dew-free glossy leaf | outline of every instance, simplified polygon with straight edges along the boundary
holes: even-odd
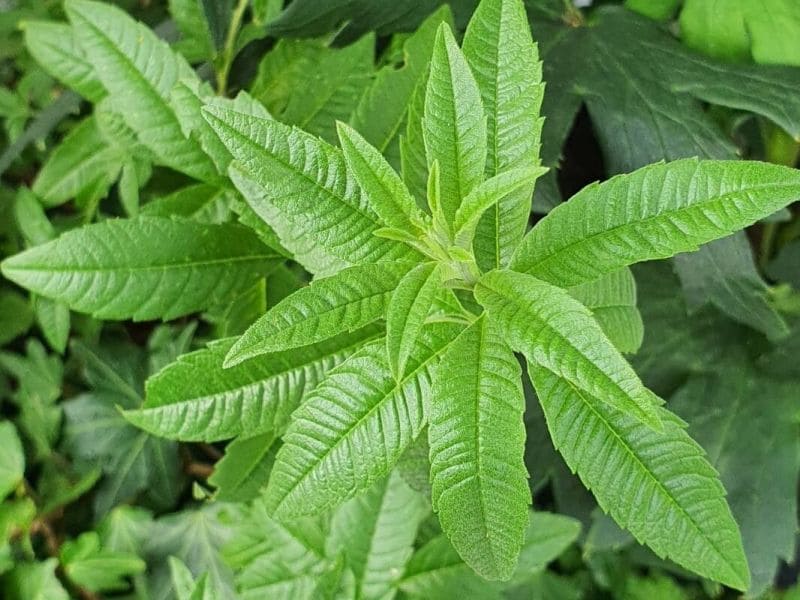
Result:
[[[409,360],[406,377],[397,382],[388,364],[384,343],[378,342],[364,348],[335,369],[296,412],[279,451],[267,491],[268,507],[283,518],[293,515],[317,513],[355,495],[389,472],[404,451],[422,431],[426,421],[424,404],[429,392],[432,371],[458,331],[458,326],[450,324],[434,324],[426,328]]]
[[[246,331],[231,349],[225,362],[225,366],[233,366],[247,359],[266,353],[309,345],[348,331],[353,331],[384,317],[391,294],[406,273],[413,267],[413,263],[398,262],[350,267],[332,276],[315,280],[309,285],[295,292],[272,308]]]
[[[231,339],[214,342],[208,348],[184,355],[147,381],[146,400],[138,410],[125,412],[126,418],[137,426],[154,434],[173,439],[213,441],[268,431],[282,432],[289,420],[290,415],[305,397],[324,377],[327,372],[376,335],[376,329],[367,329],[351,333],[346,333],[316,345],[277,352],[224,369],[223,362],[235,340]]]
[[[130,220],[110,220],[67,232],[57,239],[6,259],[1,266],[6,277],[40,295],[64,302],[74,310],[107,319],[170,319],[206,308],[246,288],[276,264],[276,255],[264,246],[247,230],[237,225],[205,225],[191,221],[149,217]]]
[[[511,268],[561,286],[574,286],[633,263],[654,259],[666,258],[678,253],[696,250],[699,245],[726,236],[771,214],[800,197],[800,173],[793,169],[765,163],[738,161],[704,161],[686,159],[644,167],[630,174],[617,176],[605,182],[588,186],[569,201],[552,210],[526,237],[512,260]]]
[[[480,575],[489,580],[508,580],[514,572],[528,522],[528,506],[531,499],[524,462],[525,430],[522,418],[524,403],[519,362],[491,320],[485,314],[462,332],[445,353],[436,374],[431,397],[428,436],[430,448],[432,502],[443,529],[460,555]]]
[[[475,290],[476,298],[486,310],[489,318],[498,326],[502,336],[513,350],[520,352],[530,361],[542,369],[564,378],[595,401],[613,406],[657,430],[661,427],[658,409],[660,400],[644,386],[630,366],[608,339],[588,309],[563,290],[525,274],[508,271],[493,271],[484,276],[478,283]]]
[[[533,167],[540,163],[539,157],[542,123],[539,113],[543,97],[542,68],[522,0],[484,0],[473,15],[464,38],[463,50],[477,81],[487,118],[488,150],[485,176],[493,177],[508,169]],[[475,244],[478,263],[487,270],[505,266],[525,233],[530,212],[533,182],[529,181],[498,201],[487,213],[479,225]]]

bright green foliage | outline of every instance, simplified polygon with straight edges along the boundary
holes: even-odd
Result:
[[[246,360],[231,368],[223,369],[222,365],[233,344],[233,339],[217,341],[207,348],[185,355],[148,380],[144,405],[134,411],[128,411],[125,415],[128,420],[140,427],[155,434],[174,439],[212,441],[268,431],[282,433],[292,413],[332,367],[341,362],[358,347],[375,336],[375,329],[365,329],[351,333],[345,333],[314,345],[272,353],[255,360]]]
[[[306,346],[328,339],[338,334],[356,330],[382,318],[385,314],[392,290],[397,287],[413,264],[401,262],[359,266],[348,268],[333,276],[317,280],[283,300],[246,331],[230,350],[225,361],[225,366],[233,366],[247,359],[269,352]]]
[[[6,421],[0,422],[0,447],[4,448],[0,459],[0,500],[6,497],[9,493],[13,491],[23,478],[25,467],[25,457],[23,453],[22,445],[13,424]]]
[[[66,574],[70,580],[88,590],[95,592],[110,592],[127,589],[126,577],[143,572],[146,566],[143,560],[133,554],[110,551],[101,547],[101,543],[99,535],[93,531],[82,535],[74,541],[67,542],[61,549],[60,558]]]
[[[2,263],[2,272],[8,278],[42,295],[68,304],[71,309],[109,319],[132,318],[136,320],[160,318],[169,319],[201,309],[228,298],[250,285],[274,264],[275,255],[245,229],[234,225],[204,225],[190,221],[149,217],[135,220],[112,220],[69,232],[49,243],[37,246]]]
[[[3,290],[0,294],[0,342],[5,343],[13,339],[26,332],[32,324],[33,318],[29,305],[24,297],[14,292]]]
[[[315,513],[351,497],[388,473],[401,454],[421,432],[426,420],[423,403],[431,382],[431,373],[458,331],[453,325],[437,325],[427,329],[411,354],[405,376],[397,382],[390,370],[384,344],[373,344],[365,347],[332,371],[295,414],[279,451],[267,491],[268,505],[280,516]]]
[[[479,6],[471,20],[464,38],[464,53],[476,77],[487,119],[487,153],[486,174],[489,178],[514,168],[530,168],[539,164],[539,157],[542,123],[539,113],[543,97],[542,69],[522,4],[518,2],[484,2]],[[506,266],[525,232],[529,216],[533,182],[528,181],[499,200],[482,221],[477,234],[476,257],[481,267],[488,269]]]
[[[427,317],[434,303],[435,297],[441,286],[441,276],[438,266],[434,263],[424,263],[409,271],[396,286],[388,305],[386,319],[386,343],[390,367],[396,379],[401,380],[405,373],[406,363],[420,336]]]
[[[657,429],[662,428],[658,407],[660,400],[642,384],[634,372],[606,337],[588,309],[569,295],[566,291],[524,274],[510,271],[493,271],[482,278],[476,289],[476,298],[486,310],[491,320],[498,324],[503,338],[516,351],[520,352],[536,366],[561,378],[590,398],[599,400]]]
[[[478,87],[473,75],[448,26],[444,23],[439,29],[434,46],[426,92],[423,125],[424,137],[428,166],[437,161],[445,176],[441,184],[442,196],[440,201],[444,215],[451,222],[463,199],[482,181],[487,153],[486,121]]]
[[[208,482],[217,488],[215,498],[220,501],[237,502],[246,502],[259,497],[261,491],[268,481],[274,461],[276,436],[272,431],[247,437],[241,436],[232,441],[226,448],[225,456],[215,465],[213,474],[208,478]]]
[[[730,513],[718,475],[706,459],[702,450],[686,433],[684,424],[676,417],[664,411],[661,416],[663,431],[656,431],[605,404],[599,404],[568,380],[530,363],[529,371],[543,409],[554,444],[571,468],[594,494],[602,508],[643,543],[647,544],[658,554],[685,565],[705,576],[739,589],[746,589],[749,584],[749,574],[738,529]]]
[[[555,209],[526,237],[512,261],[512,268],[561,286],[574,286],[635,262],[669,257],[678,253],[695,250],[699,245],[727,235],[775,212],[800,196],[800,176],[797,171],[776,165],[688,159],[645,167],[629,175],[615,177],[606,182],[587,187],[568,202]]]
[[[514,571],[523,540],[530,498],[523,459],[525,435],[522,419],[524,404],[519,363],[492,320],[484,316],[465,329],[451,345],[443,357],[432,391],[428,437],[430,446],[432,501],[444,529],[461,555],[479,574],[488,579],[508,579]]]

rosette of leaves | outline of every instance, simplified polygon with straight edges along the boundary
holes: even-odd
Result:
[[[178,60],[175,77],[125,79],[130,60],[119,50],[97,68],[100,81],[113,97],[128,97],[127,121],[158,161],[214,186],[234,186],[246,204],[247,223],[318,278],[276,304],[237,339],[225,340],[181,358],[148,381],[146,403],[125,416],[147,431],[175,439],[213,441],[254,436],[283,440],[268,460],[269,480],[263,500],[266,512],[277,521],[320,514],[361,494],[388,476],[406,451],[419,440],[428,442],[431,501],[446,537],[463,560],[485,579],[507,580],[513,576],[529,522],[522,376],[530,376],[556,448],[607,512],[639,541],[691,571],[739,589],[748,588],[749,573],[739,533],[717,473],[675,415],[641,381],[621,353],[637,349],[642,332],[629,265],[691,251],[752,224],[794,201],[800,192],[800,175],[792,169],[755,162],[688,159],[651,165],[585,188],[527,231],[535,182],[540,175],[542,70],[521,0],[482,0],[460,46],[446,23],[438,28],[428,70],[409,102],[398,171],[353,128],[338,125],[339,147],[273,119],[249,100],[213,101]],[[108,318],[172,318],[228,301],[272,269],[277,256],[240,225],[204,225],[157,217],[93,224],[4,261],[3,274],[19,284],[77,310]],[[98,58],[116,43],[97,25],[107,9],[83,0],[71,0],[67,7],[74,26],[85,32],[84,51]],[[136,99],[147,100],[164,123],[148,127]],[[111,31],[120,46],[138,38]],[[153,52],[167,52],[139,31]]]

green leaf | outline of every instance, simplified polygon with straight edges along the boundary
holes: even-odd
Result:
[[[419,231],[424,222],[424,216],[400,177],[386,161],[377,149],[372,146],[353,129],[341,122],[337,126],[340,142],[347,165],[370,202],[371,206],[387,226],[410,232]]]
[[[579,521],[567,516],[545,512],[534,511],[530,512],[529,519],[525,533],[525,540],[516,569],[514,576],[514,581],[530,578],[531,574],[545,568],[547,564],[560,556],[571,544],[577,540],[581,530],[581,525]]]
[[[344,332],[356,330],[384,317],[392,292],[412,267],[414,263],[383,263],[374,265],[364,265],[348,268],[333,276],[313,281],[310,285],[295,292],[272,308],[243,334],[231,349],[225,361],[225,367],[233,366],[247,359],[266,353],[314,344]]]
[[[459,335],[444,355],[435,377],[430,406],[429,441],[430,446],[432,501],[444,531],[465,561],[484,578],[491,580],[508,580],[514,572],[523,542],[531,499],[524,462],[525,430],[522,418],[524,403],[519,362],[487,316],[482,316]]]
[[[13,491],[22,480],[24,475],[25,467],[25,457],[20,439],[13,424],[9,421],[2,421],[0,424],[0,445],[3,449],[0,459],[0,501]]]
[[[798,5],[790,0],[765,0],[757,4],[744,0],[734,0],[725,5],[725,11],[716,11],[713,3],[706,0],[685,0],[680,16],[681,36],[688,46],[705,53],[722,59],[748,61],[752,58],[757,62],[800,66],[800,51],[794,41],[800,34],[800,11]]]
[[[536,179],[546,172],[546,168],[536,167],[529,167],[505,171],[488,179],[476,187],[466,196],[456,212],[453,223],[456,242],[466,247],[471,247],[472,238],[475,234],[475,229],[484,213],[506,199],[522,188],[531,187]],[[526,225],[530,210],[526,204]]]
[[[486,168],[486,177],[493,177],[509,169],[530,168],[540,164],[539,154],[543,121],[539,116],[543,97],[542,68],[522,0],[484,0],[473,15],[464,38],[463,49],[477,82],[487,117],[488,149]],[[530,212],[534,181],[527,181],[516,190],[509,190],[481,220],[476,239],[476,257],[480,266],[487,270],[507,265],[526,230]]]
[[[197,62],[213,58],[216,53],[208,23],[201,4],[201,0],[169,0],[168,5],[170,13],[180,34],[180,38],[174,46],[191,62]]]
[[[418,86],[425,85],[437,29],[442,22],[452,25],[452,15],[448,5],[444,5],[428,17],[413,34],[407,37],[403,43],[402,64],[386,64],[377,72],[374,80],[363,94],[351,118],[351,125],[395,167],[399,166],[399,138],[408,113],[408,108]]]
[[[433,52],[425,99],[423,130],[428,166],[437,160],[442,172],[442,190],[441,205],[448,222],[452,223],[455,214],[462,201],[483,179],[487,154],[487,142],[486,119],[477,83],[463,54],[457,44],[449,27],[444,22],[439,28]]]
[[[353,264],[416,258],[418,254],[403,244],[378,239],[373,232],[381,226],[380,220],[353,179],[348,176],[341,151],[310,135],[274,121],[260,119],[212,106],[204,108],[204,115],[236,160],[240,162],[246,175],[262,188],[264,197],[294,228],[295,235],[301,232],[325,251],[347,264]],[[239,178],[234,178],[234,183],[239,186],[244,196],[248,197],[248,189],[242,189]]]
[[[271,431],[249,437],[238,437],[226,446],[224,457],[215,464],[213,473],[208,479],[208,483],[217,488],[215,499],[222,502],[248,502],[258,497],[261,490],[266,486],[275,458],[275,435]]]
[[[584,283],[569,289],[569,293],[589,309],[609,339],[623,353],[636,353],[641,346],[644,335],[644,327],[641,316],[637,308],[636,282],[629,268],[622,268],[593,281]]]
[[[268,508],[281,518],[293,515],[317,513],[353,496],[387,474],[403,452],[421,432],[426,420],[423,402],[430,388],[431,373],[459,329],[451,324],[435,324],[426,328],[410,358],[406,377],[396,381],[387,362],[385,346],[379,342],[365,347],[330,373],[295,414],[279,451],[267,491]]]
[[[392,293],[386,312],[386,344],[390,367],[396,379],[402,379],[408,358],[416,345],[437,294],[441,289],[441,273],[436,263],[424,263],[405,274]]]
[[[565,203],[554,209],[527,235],[512,261],[512,268],[561,286],[577,285],[636,262],[669,257],[681,252],[695,250],[701,244],[726,236],[767,216],[797,199],[800,194],[800,174],[794,169],[759,162],[703,161],[686,159],[669,163],[655,164],[586,188]]]
[[[733,514],[741,530],[745,553],[749,563],[752,582],[747,596],[758,596],[770,586],[774,579],[780,559],[791,560],[795,547],[795,533],[797,526],[797,486],[800,469],[800,445],[797,434],[797,425],[787,418],[796,406],[796,380],[782,381],[759,372],[735,354],[745,346],[743,342],[740,348],[726,346],[726,358],[714,365],[714,373],[693,375],[671,400],[670,406],[689,423],[689,431],[708,453],[710,462],[718,469]],[[769,494],[761,494],[758,490],[769,490]]]
[[[529,371],[543,409],[553,442],[570,467],[594,494],[602,508],[641,542],[650,546],[659,556],[668,558],[701,575],[741,590],[748,589],[749,575],[738,528],[725,501],[725,493],[716,472],[706,459],[701,448],[688,436],[681,421],[663,409],[660,417],[665,429],[658,432],[605,404],[599,404],[567,380],[547,370],[530,364]]]
[[[346,566],[352,571],[355,577],[357,598],[385,598],[391,596],[394,586],[399,579],[411,554],[418,527],[423,518],[430,512],[427,504],[421,496],[410,488],[397,473],[393,472],[386,480],[377,483],[364,493],[346,502],[334,513],[328,545],[328,552],[333,555],[338,552],[344,552]]]
[[[634,417],[649,427],[661,430],[658,406],[662,401],[643,385],[633,370],[608,339],[588,309],[573,298],[565,291],[527,275],[508,271],[493,271],[484,276],[475,287],[475,297],[486,310],[490,319],[497,324],[503,338],[513,350],[520,352],[531,362],[541,369],[563,378],[593,401],[606,404]]]
[[[429,178],[429,173],[424,136],[424,110],[426,93],[429,79],[429,70],[426,70],[412,94],[408,109],[405,135],[400,137],[399,143],[401,168],[403,180],[408,188],[416,199],[419,205],[423,205],[427,197],[427,185]]]
[[[24,26],[26,46],[33,57],[47,72],[91,102],[97,102],[106,95],[105,89],[97,77],[93,65],[87,58],[72,27],[68,24],[42,21],[28,21]]]
[[[108,143],[100,130],[94,117],[89,117],[76,126],[57,147],[47,160],[37,176],[33,186],[33,192],[42,199],[43,204],[47,207],[55,207],[75,198],[90,196],[104,197],[120,174],[124,157],[120,149]]]
[[[40,562],[20,562],[8,573],[2,579],[3,589],[3,596],[9,600],[69,600],[70,596],[60,582],[55,572],[59,561],[53,557]]]
[[[653,19],[661,21],[667,21],[673,16],[682,2],[682,0],[625,0],[625,6],[630,9]]]
[[[3,345],[23,334],[27,332],[33,322],[33,315],[28,301],[25,297],[18,293],[10,290],[2,289],[0,292],[0,345]]]
[[[94,592],[104,591],[109,592],[126,590],[129,584],[126,578],[132,575],[144,572],[146,567],[145,562],[134,554],[117,552],[102,548],[99,535],[95,532],[88,532],[81,535],[76,539],[65,542],[60,550],[59,557],[65,573],[72,582],[85,589]]]
[[[223,369],[223,362],[235,339],[213,342],[208,348],[184,355],[147,381],[146,400],[140,408],[125,413],[125,418],[138,427],[157,435],[173,439],[215,441],[241,435],[248,436],[267,431],[281,433],[287,424],[291,413],[324,377],[327,372],[376,335],[376,329],[367,329],[344,334],[315,345],[268,354],[256,360],[245,361],[230,369]]]
[[[89,0],[69,0],[66,4],[67,13],[88,61],[93,64],[98,77],[112,96],[115,109],[136,132],[139,140],[153,152],[161,164],[206,182],[217,183],[220,178],[212,162],[195,139],[185,137],[175,112],[169,105],[169,94],[181,78],[192,79],[196,77],[188,63],[144,25],[136,22],[123,11],[114,6]],[[158,64],[161,68],[153,69],[153,64]]]
[[[153,199],[142,206],[139,214],[143,216],[166,217],[178,216],[204,223],[218,224],[230,221],[231,213],[235,191],[204,184],[194,184],[180,189],[167,195]]]
[[[491,583],[482,578],[463,562],[460,556],[452,546],[446,536],[442,535],[432,539],[415,553],[407,565],[405,574],[398,587],[411,598],[426,599],[435,598],[439,600],[500,600],[505,597],[501,594],[501,588],[495,583]]]
[[[170,319],[206,308],[248,287],[275,265],[277,256],[260,243],[248,230],[236,225],[206,225],[190,221],[150,217],[128,220],[111,220],[67,232],[54,241],[37,246],[3,261],[1,268],[6,277],[40,295],[66,303],[71,309],[107,319]]]

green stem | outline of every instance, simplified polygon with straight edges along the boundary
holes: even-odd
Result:
[[[232,14],[230,25],[228,29],[221,57],[221,64],[217,72],[217,91],[219,96],[225,96],[227,93],[228,80],[233,61],[236,53],[236,44],[244,15],[249,4],[249,0],[239,0]]]

